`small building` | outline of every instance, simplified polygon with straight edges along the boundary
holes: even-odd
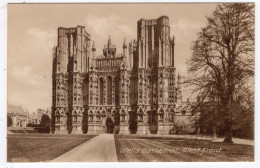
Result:
[[[25,112],[22,108],[22,107],[14,105],[8,104],[7,107],[7,115],[11,117],[12,119],[12,123],[11,127],[26,127],[26,126],[28,122],[28,112]]]

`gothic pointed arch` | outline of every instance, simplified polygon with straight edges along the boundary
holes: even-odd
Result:
[[[99,104],[102,105],[104,104],[104,82],[103,78],[99,78],[99,102],[100,100]]]
[[[112,78],[113,77],[109,76],[107,78],[107,105],[112,105]]]

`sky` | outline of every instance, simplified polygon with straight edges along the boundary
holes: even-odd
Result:
[[[7,39],[7,99],[8,103],[20,106],[31,113],[35,111],[39,108],[50,109],[52,100],[52,50],[53,46],[57,45],[57,31],[58,27],[75,27],[78,25],[86,26],[86,30],[91,36],[91,40],[94,40],[98,55],[102,54],[103,47],[106,42],[110,34],[112,42],[116,45],[118,54],[122,52],[122,44],[125,37],[127,42],[137,38],[137,21],[142,18],[147,19],[156,19],[163,15],[168,15],[171,32],[171,36],[175,35],[175,65],[178,72],[183,76],[186,74],[186,60],[191,57],[191,44],[196,38],[198,33],[207,23],[206,16],[210,16],[217,6],[213,3],[209,3],[199,4],[194,4],[8,4]],[[183,96],[184,102],[191,94],[186,91]]]

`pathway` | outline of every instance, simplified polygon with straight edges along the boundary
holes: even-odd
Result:
[[[237,138],[232,138],[234,144],[249,145],[254,146],[254,140],[243,139]],[[212,139],[212,142],[223,142],[224,140],[224,138],[215,138],[217,139]]]
[[[60,156],[52,161],[53,162],[116,162],[118,161],[116,151],[114,136],[113,134],[101,134],[84,143],[76,147]]]

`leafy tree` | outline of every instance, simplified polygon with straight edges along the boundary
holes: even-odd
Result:
[[[193,125],[195,128],[194,133],[200,133],[210,135],[214,134],[215,137],[217,134],[217,132],[220,126],[219,121],[221,121],[221,116],[218,115],[218,113],[221,108],[217,102],[213,100],[210,101],[202,102],[201,101],[199,105],[198,103],[197,109],[198,107],[200,108],[196,110],[199,111],[199,115],[194,117],[193,120]],[[219,133],[218,135],[220,135]]]
[[[13,125],[12,119],[8,114],[7,116],[7,127],[9,127]]]
[[[49,116],[45,114],[43,114],[41,118],[41,120],[40,125],[43,126],[50,126],[51,122],[51,120]]]
[[[188,71],[190,75],[187,80],[188,84],[193,85],[194,91],[202,98],[198,108],[202,113],[209,117],[207,123],[213,122],[214,127],[218,127],[225,131],[225,138],[224,142],[232,142],[232,137],[233,129],[240,125],[241,117],[236,117],[238,114],[245,115],[246,111],[250,110],[248,104],[253,104],[253,98],[248,101],[240,99],[243,96],[248,95],[252,95],[254,84],[254,66],[255,42],[254,38],[255,34],[254,25],[254,3],[225,3],[223,4],[219,4],[216,9],[210,17],[207,17],[208,23],[198,34],[198,38],[193,42],[192,49],[192,56],[188,61]],[[205,102],[210,102],[212,109],[208,109],[209,115],[205,111],[209,105],[209,104]]]

